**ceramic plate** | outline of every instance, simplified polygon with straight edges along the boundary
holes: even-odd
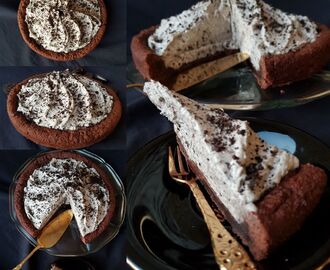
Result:
[[[291,107],[303,104],[330,95],[330,67],[326,68],[320,73],[312,76],[309,79],[294,83],[288,86],[264,90],[259,88],[249,66],[243,63],[235,67],[213,77],[197,85],[191,87],[182,91],[184,95],[204,103],[218,104],[221,108],[232,110],[267,110],[277,108]],[[129,83],[140,83],[144,81],[132,63],[128,67],[128,72],[127,74]]]
[[[87,244],[83,243],[80,238],[80,234],[76,223],[74,219],[73,220],[61,239],[53,248],[45,249],[48,254],[55,256],[65,256],[69,257],[76,256],[84,256],[98,251],[113,239],[117,235],[124,220],[126,207],[126,198],[124,192],[124,187],[119,177],[110,165],[106,163],[103,159],[92,153],[84,150],[73,150],[76,152],[87,157],[93,161],[107,172],[112,185],[114,188],[116,196],[116,205],[114,215],[105,231],[101,235],[91,242]],[[17,180],[20,174],[24,169],[35,157],[32,157],[31,159],[24,163],[14,176],[13,182],[10,188],[10,192],[9,196],[10,202],[10,211],[11,217],[20,233],[33,245],[37,245],[36,239],[29,235],[26,231],[20,224],[17,218],[14,206],[14,192]]]
[[[167,172],[167,147],[175,143],[175,134],[171,132],[156,139],[141,149],[130,159],[127,172],[128,194],[128,207],[127,211],[128,229],[128,263],[135,269],[155,269],[159,270],[172,269],[188,270],[193,269],[214,270],[218,269],[214,259],[207,228],[191,193],[187,187],[172,181]],[[296,234],[267,259],[258,264],[258,269],[269,270],[312,270],[330,254],[330,184],[316,209],[304,224],[300,231]],[[330,176],[330,149],[313,137],[300,130],[278,123],[248,118],[253,129],[258,132],[263,139],[270,143],[295,154],[302,163],[309,162],[324,168]]]

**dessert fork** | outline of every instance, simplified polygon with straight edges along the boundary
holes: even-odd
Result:
[[[192,192],[199,206],[209,231],[211,239],[213,251],[215,256],[215,258],[220,270],[232,270],[255,269],[257,268],[243,247],[234,239],[221,223],[207,201],[199,187],[197,180],[189,168],[189,167],[178,146],[176,146],[175,157],[173,154],[171,147],[169,147],[168,164],[169,173],[172,179],[178,182],[188,185]],[[177,169],[176,162],[179,164]]]

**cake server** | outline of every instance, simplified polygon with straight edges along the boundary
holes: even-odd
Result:
[[[207,201],[199,187],[195,177],[190,171],[188,166],[184,165],[185,160],[180,151],[178,145],[176,148],[176,157],[179,167],[177,171],[175,159],[171,147],[169,147],[168,164],[169,173],[173,180],[186,184],[189,186],[199,206],[209,231],[215,258],[220,270],[256,269],[255,265],[245,250],[232,236],[221,223]],[[187,167],[188,171],[184,168]]]
[[[178,75],[174,84],[171,89],[175,91],[180,91],[194,85],[199,83],[214,76],[215,75],[220,73],[242,62],[246,61],[249,57],[249,55],[245,53],[239,52],[219,59],[202,64],[182,72]]]
[[[43,229],[37,240],[38,244],[24,259],[21,263],[16,266],[13,270],[18,270],[22,268],[24,264],[35,252],[41,248],[50,248],[52,247],[59,241],[70,224],[73,217],[73,214],[71,209],[69,209],[60,214],[47,224]]]

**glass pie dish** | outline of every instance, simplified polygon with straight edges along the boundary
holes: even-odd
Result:
[[[73,220],[61,239],[54,247],[48,249],[44,249],[49,255],[66,257],[83,256],[96,252],[102,248],[112,240],[118,233],[122,224],[123,224],[125,216],[126,204],[126,200],[123,183],[113,168],[100,157],[92,153],[85,150],[74,150],[71,152],[75,152],[90,159],[106,172],[113,187],[115,192],[116,205],[113,216],[111,219],[109,224],[102,234],[88,244],[83,243],[80,238],[81,237],[75,220]],[[37,241],[21,225],[17,218],[14,203],[14,194],[17,181],[24,170],[34,159],[42,154],[49,152],[47,151],[40,153],[26,161],[18,170],[14,176],[9,192],[9,207],[11,217],[15,224],[18,230],[33,246],[37,246]]]

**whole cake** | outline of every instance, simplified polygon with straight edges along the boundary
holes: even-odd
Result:
[[[22,135],[36,143],[45,146],[60,149],[72,149],[85,147],[101,141],[111,133],[118,123],[121,117],[121,104],[117,95],[110,87],[85,76],[66,70],[64,71],[56,71],[31,77],[14,86],[10,91],[7,102],[7,108],[10,120],[14,126]]]
[[[173,123],[178,143],[191,168],[206,189],[211,198],[222,212],[231,225],[233,230],[249,248],[256,260],[261,260],[267,257],[271,251],[285,241],[302,226],[305,219],[313,210],[319,201],[327,183],[327,176],[323,170],[311,164],[300,164],[298,158],[287,152],[265,142],[251,129],[248,122],[231,118],[221,110],[214,108],[210,105],[200,104],[188,98],[171,91],[159,83],[151,81],[145,84],[144,91],[161,112]]]
[[[103,0],[22,0],[19,7],[18,16],[19,29],[25,41],[31,49],[45,57],[55,60],[62,61],[66,61],[80,58],[91,52],[99,43],[104,35],[107,21],[107,14],[105,5]]]
[[[263,1],[255,0],[209,0],[199,2],[186,11],[161,21],[160,25],[151,27],[142,31],[133,38],[131,45],[133,60],[137,68],[146,79],[153,79],[161,82],[169,87],[174,83],[176,75],[188,68],[198,65],[204,62],[239,50],[248,54],[256,77],[261,88],[265,88],[283,85],[295,81],[304,79],[321,70],[324,65],[330,61],[330,29],[323,25],[318,25],[304,16],[289,14],[272,7]]]
[[[83,242],[88,243],[92,241],[101,234],[107,228],[112,217],[115,207],[115,196],[113,188],[110,182],[106,171],[91,160],[75,152],[54,151],[42,154],[29,162],[19,176],[15,190],[14,200],[15,208],[18,220],[28,233],[34,237],[37,237],[40,231],[61,207],[71,207]]]

